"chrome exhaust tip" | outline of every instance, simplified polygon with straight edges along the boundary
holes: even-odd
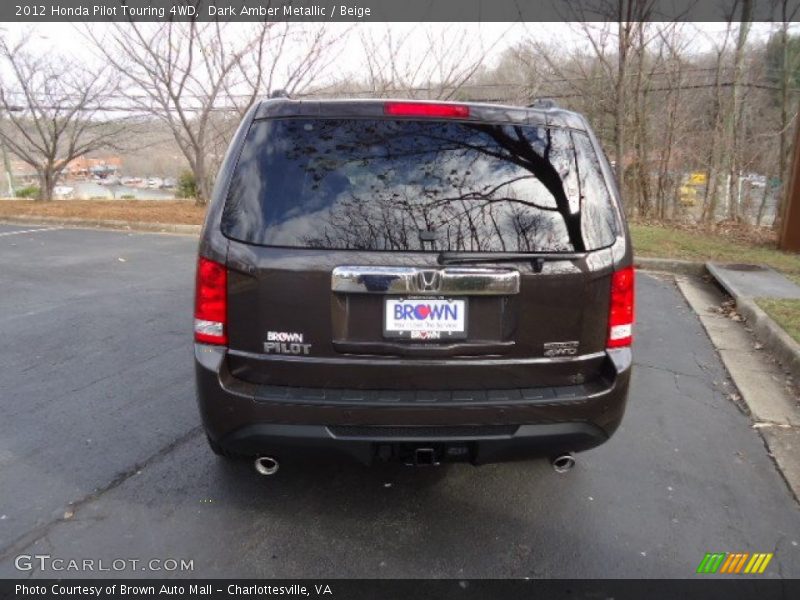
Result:
[[[254,465],[257,472],[262,475],[269,476],[276,474],[279,468],[279,464],[276,458],[266,456],[262,456],[255,459]]]
[[[560,473],[565,473],[571,470],[575,466],[576,462],[574,456],[570,453],[561,455],[551,459],[551,464],[555,472]]]

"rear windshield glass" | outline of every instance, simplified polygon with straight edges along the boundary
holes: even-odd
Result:
[[[430,250],[496,252],[563,252],[592,250],[612,245],[616,231],[615,212],[593,148],[586,134],[558,128],[461,122],[345,119],[282,119],[256,121],[249,131],[230,185],[222,222],[223,232],[231,238],[254,244],[304,248],[397,251]]]

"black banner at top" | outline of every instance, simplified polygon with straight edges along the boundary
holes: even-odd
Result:
[[[201,20],[240,21],[371,22],[518,22],[591,21],[800,21],[800,0],[491,0],[3,0],[0,4],[0,22],[76,22],[129,21],[152,22]]]

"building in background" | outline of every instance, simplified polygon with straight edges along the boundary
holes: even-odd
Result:
[[[98,177],[102,179],[109,177],[114,177],[118,175],[122,167],[122,159],[118,156],[91,158],[83,156],[72,160],[66,167],[63,173],[64,177],[77,179]]]

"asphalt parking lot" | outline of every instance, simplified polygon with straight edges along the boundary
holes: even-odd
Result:
[[[191,337],[191,309],[196,241],[193,237],[105,231],[0,225],[0,576],[86,576],[94,573],[17,571],[13,563],[19,554],[45,554],[66,559],[192,559],[193,572],[158,572],[157,576],[246,577],[691,577],[706,551],[776,553],[764,577],[800,577],[800,509],[747,417],[728,397],[727,375],[700,324],[671,280],[642,274],[638,279],[635,367],[628,411],[622,428],[608,444],[579,456],[578,465],[570,474],[557,475],[545,461],[476,467],[457,465],[445,468],[366,468],[349,464],[286,465],[275,478],[258,477],[249,464],[227,464],[208,452],[194,404]],[[152,572],[129,570],[96,575],[153,576]]]

